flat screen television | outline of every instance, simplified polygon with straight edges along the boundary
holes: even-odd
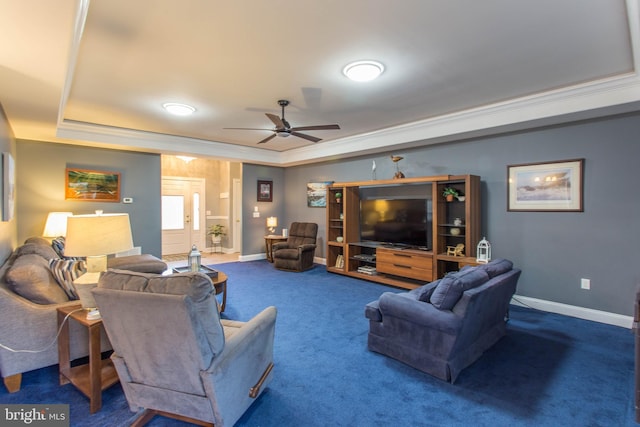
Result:
[[[377,242],[391,246],[421,248],[419,249],[431,248],[431,203],[430,199],[398,198],[386,198],[382,199],[371,199],[361,200],[360,207],[360,237],[361,241]]]

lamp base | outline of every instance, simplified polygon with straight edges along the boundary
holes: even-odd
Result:
[[[100,273],[88,272],[74,280],[73,284],[83,308],[89,310],[97,308],[96,303],[91,291],[97,286],[100,275]]]

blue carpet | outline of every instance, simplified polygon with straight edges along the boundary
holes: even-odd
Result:
[[[364,305],[386,291],[403,292],[401,290],[328,273],[322,265],[303,273],[281,272],[265,261],[219,264],[213,267],[229,275],[227,307],[223,317],[246,321],[268,305],[279,307],[276,328],[274,379],[266,391],[238,422],[237,426],[567,426],[634,426],[633,382],[634,364],[634,337],[628,329],[512,306],[507,336],[470,367],[463,371],[454,385],[441,381],[394,360],[368,351],[366,345],[368,322],[364,316]],[[2,387],[0,403],[70,403],[71,426],[121,426],[132,416],[119,384],[104,392],[102,411],[89,415],[87,399],[71,385],[58,386],[57,365],[24,374],[21,392],[9,395]],[[149,426],[184,426],[188,424],[156,417]]]

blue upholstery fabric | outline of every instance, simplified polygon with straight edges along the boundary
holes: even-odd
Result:
[[[520,270],[511,269],[490,279],[483,266],[470,268],[408,292],[400,293],[384,292],[379,299],[366,305],[365,316],[369,320],[368,349],[389,356],[436,377],[453,383],[463,369],[470,365],[506,333],[505,319],[511,298],[515,292]],[[449,292],[462,290],[460,297],[450,309],[437,308],[434,304],[422,300],[433,290],[430,300],[439,299],[438,290],[441,286],[449,287],[442,294],[441,302],[445,302]],[[497,259],[500,269],[509,264]],[[497,266],[491,265],[490,270],[498,271]]]
[[[463,292],[479,285],[487,281],[489,277],[485,271],[477,268],[474,268],[450,274],[441,279],[429,300],[436,308],[443,310],[451,310],[460,298]]]

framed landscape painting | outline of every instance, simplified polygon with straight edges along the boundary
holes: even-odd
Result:
[[[307,207],[326,207],[326,201],[327,187],[332,184],[333,181],[329,181],[325,182],[315,182],[307,183]]]
[[[65,176],[65,200],[88,201],[115,202],[120,202],[120,173],[103,171],[81,169],[67,168]]]
[[[568,212],[583,212],[583,179],[584,159],[570,160],[513,165],[507,166],[508,198],[508,211],[545,211]]]

